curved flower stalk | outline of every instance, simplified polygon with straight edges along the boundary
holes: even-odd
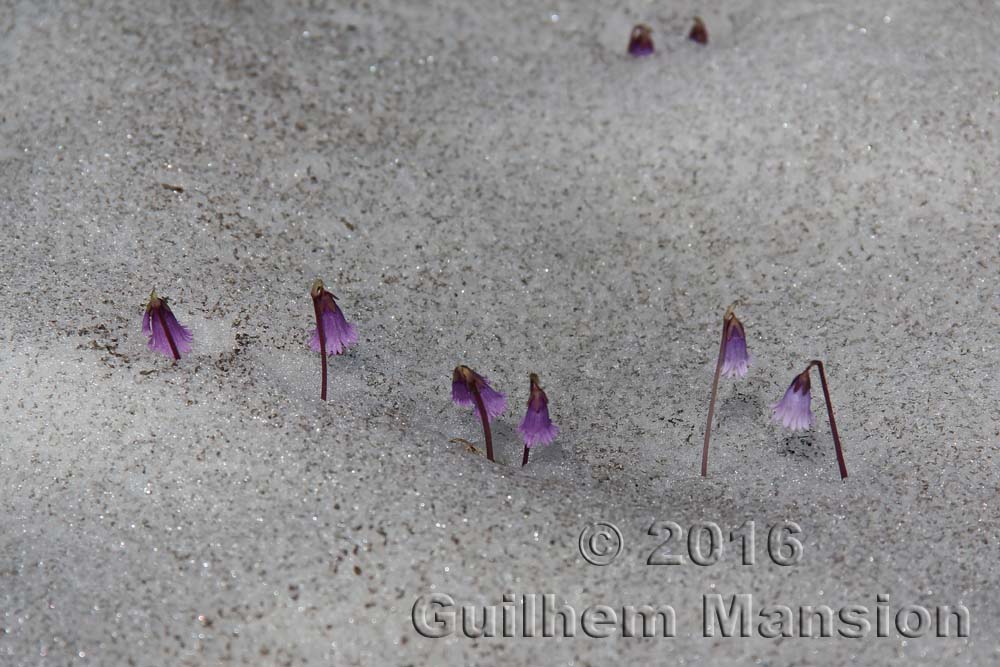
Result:
[[[142,328],[143,334],[149,338],[147,345],[150,350],[157,351],[167,356],[172,356],[175,360],[179,360],[183,354],[190,352],[193,337],[189,329],[179,323],[169,307],[166,298],[158,296],[154,288],[151,293],[143,318]]]
[[[327,356],[344,354],[348,347],[356,343],[358,339],[354,326],[348,323],[333,294],[326,290],[322,280],[316,278],[311,287],[310,292],[313,302],[317,325],[310,342],[310,348],[321,353],[322,376],[321,399],[325,401],[327,397]]]
[[[548,410],[548,400],[546,394],[539,384],[539,376],[532,372],[529,376],[530,386],[530,395],[527,406],[527,411],[521,423],[518,427],[518,431],[522,434],[525,444],[523,453],[522,466],[527,465],[530,448],[539,445],[546,445],[552,442],[559,432],[559,428],[551,421]]]
[[[481,419],[483,428],[488,461],[494,462],[490,421],[501,414],[506,408],[506,398],[504,394],[495,390],[491,387],[487,378],[480,375],[465,365],[459,365],[453,370],[452,393],[452,399],[455,404],[461,406],[474,406]]]
[[[819,372],[837,457],[841,478],[846,479],[848,475],[842,447],[835,419],[823,363],[813,359],[802,373],[796,376],[780,401],[771,406],[773,419],[794,432],[811,428],[816,421],[811,411],[811,395],[810,372],[813,367],[818,368]]]
[[[707,476],[708,456],[712,423],[717,396],[718,382],[721,374],[727,377],[740,378],[746,376],[751,360],[747,347],[745,331],[741,321],[734,315],[734,307],[730,306],[724,314],[720,349],[712,385],[703,449],[701,476]]]
[[[651,36],[652,30],[647,24],[637,24],[631,31],[628,47],[628,53],[635,57],[640,57],[650,55],[654,52],[654,44]]]

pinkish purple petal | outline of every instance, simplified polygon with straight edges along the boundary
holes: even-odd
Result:
[[[473,405],[475,401],[469,388],[463,380],[459,379],[454,379],[452,386],[452,399],[454,403],[460,406],[466,406]]]
[[[493,389],[488,383],[488,379],[484,377],[480,376],[479,391],[490,422],[505,411],[507,403],[505,395]]]
[[[161,309],[164,322],[170,332],[176,346],[180,353],[187,353],[191,351],[191,344],[193,337],[189,329],[180,324],[170,309],[164,305]]]
[[[794,383],[787,389],[782,399],[771,406],[773,413],[773,419],[792,431],[799,431],[806,430],[814,424],[815,419],[811,411],[811,392],[808,388],[803,391]]]
[[[478,413],[478,407],[474,395],[473,386],[478,390],[487,414],[487,419],[491,421],[506,409],[506,400],[505,395],[493,389],[489,384],[489,380],[466,366],[458,366],[453,373],[452,398],[455,403],[463,406],[472,405]]]
[[[742,377],[746,375],[751,361],[747,348],[745,335],[741,326],[732,326],[727,337],[723,359],[722,375],[726,377]]]
[[[525,445],[529,448],[539,445],[545,445],[551,443],[559,433],[559,428],[550,420],[547,404],[543,403],[538,407],[530,405],[518,429],[525,441]]]
[[[174,356],[166,332],[169,331],[179,355],[190,352],[193,337],[189,329],[179,323],[163,299],[157,299],[158,305],[148,307],[143,318],[142,332],[150,339],[147,344],[148,349],[159,352],[170,357]]]
[[[637,41],[630,43],[628,50],[629,54],[635,57],[641,57],[650,55],[654,53],[654,48],[651,42],[645,41]]]
[[[336,304],[327,292],[320,302],[322,310],[321,319],[324,329],[327,355],[336,355],[343,354],[348,347],[356,343],[358,339],[355,327],[346,321],[342,311]],[[321,351],[319,332],[318,327],[313,333],[310,343],[311,349],[317,352]]]

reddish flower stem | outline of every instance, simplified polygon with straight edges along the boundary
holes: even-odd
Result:
[[[731,319],[728,311],[724,319],[724,323],[718,359],[713,380],[705,434],[701,470],[701,476],[707,476],[709,445],[714,411],[717,398],[717,389],[723,363],[723,359],[727,336]]]
[[[529,448],[525,445],[523,453],[522,463],[522,467],[523,467],[528,463],[529,455]]]
[[[478,387],[475,382],[472,382],[470,387],[481,418],[484,432],[484,436],[486,444],[486,451],[487,457],[490,462],[495,462],[493,452],[491,431],[488,417],[485,406]]]
[[[321,356],[322,374],[321,400],[327,401],[327,366],[328,364],[326,350],[326,336],[321,315],[320,302],[319,298],[313,297],[314,307],[317,323],[317,330],[319,338]]]
[[[841,478],[846,479],[848,475],[845,460],[839,435],[835,419],[823,363],[819,360],[814,360],[810,363],[810,367],[814,366],[818,368],[819,372],[833,438],[835,444],[836,452]]]
[[[177,347],[169,328],[166,323],[160,308],[154,308],[155,312],[156,318],[164,332],[166,338],[169,345],[175,361],[181,358]]]

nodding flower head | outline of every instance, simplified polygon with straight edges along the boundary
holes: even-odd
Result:
[[[503,413],[506,408],[506,399],[504,394],[496,391],[491,387],[487,378],[480,375],[467,366],[461,365],[455,368],[453,373],[452,398],[454,403],[461,406],[473,406],[478,410],[475,399],[475,393],[479,394],[486,412],[487,419],[491,420]]]
[[[638,24],[632,29],[628,46],[628,53],[633,56],[638,57],[650,55],[654,52],[654,44],[651,36],[652,30],[648,25],[642,24]]]
[[[689,39],[699,44],[705,45],[709,42],[707,29],[701,18],[696,16],[694,19],[694,24],[689,33]]]
[[[179,360],[182,354],[190,352],[191,348],[192,335],[189,329],[180,324],[168,306],[166,298],[158,296],[154,289],[151,293],[143,318],[142,328],[143,334],[149,338],[148,348]]]
[[[802,373],[796,376],[780,401],[772,405],[773,419],[792,431],[808,430],[814,423],[815,419],[811,411],[811,401],[810,366]]]
[[[751,361],[747,348],[746,336],[742,323],[734,314],[731,306],[724,318],[725,341],[724,343],[723,364],[721,371],[722,375],[728,377],[742,377],[746,375]]]
[[[310,293],[314,301],[318,322],[310,342],[311,349],[317,352],[321,351],[320,326],[322,326],[324,335],[325,349],[327,355],[339,355],[344,353],[348,347],[356,343],[358,339],[355,327],[347,322],[345,317],[335,300],[335,296],[325,289],[323,281],[317,278],[311,286]]]
[[[548,408],[548,400],[544,391],[539,385],[539,377],[533,373],[529,375],[530,383],[530,395],[526,413],[518,429],[524,439],[526,447],[550,444],[559,433],[559,428],[553,424],[550,418]]]

